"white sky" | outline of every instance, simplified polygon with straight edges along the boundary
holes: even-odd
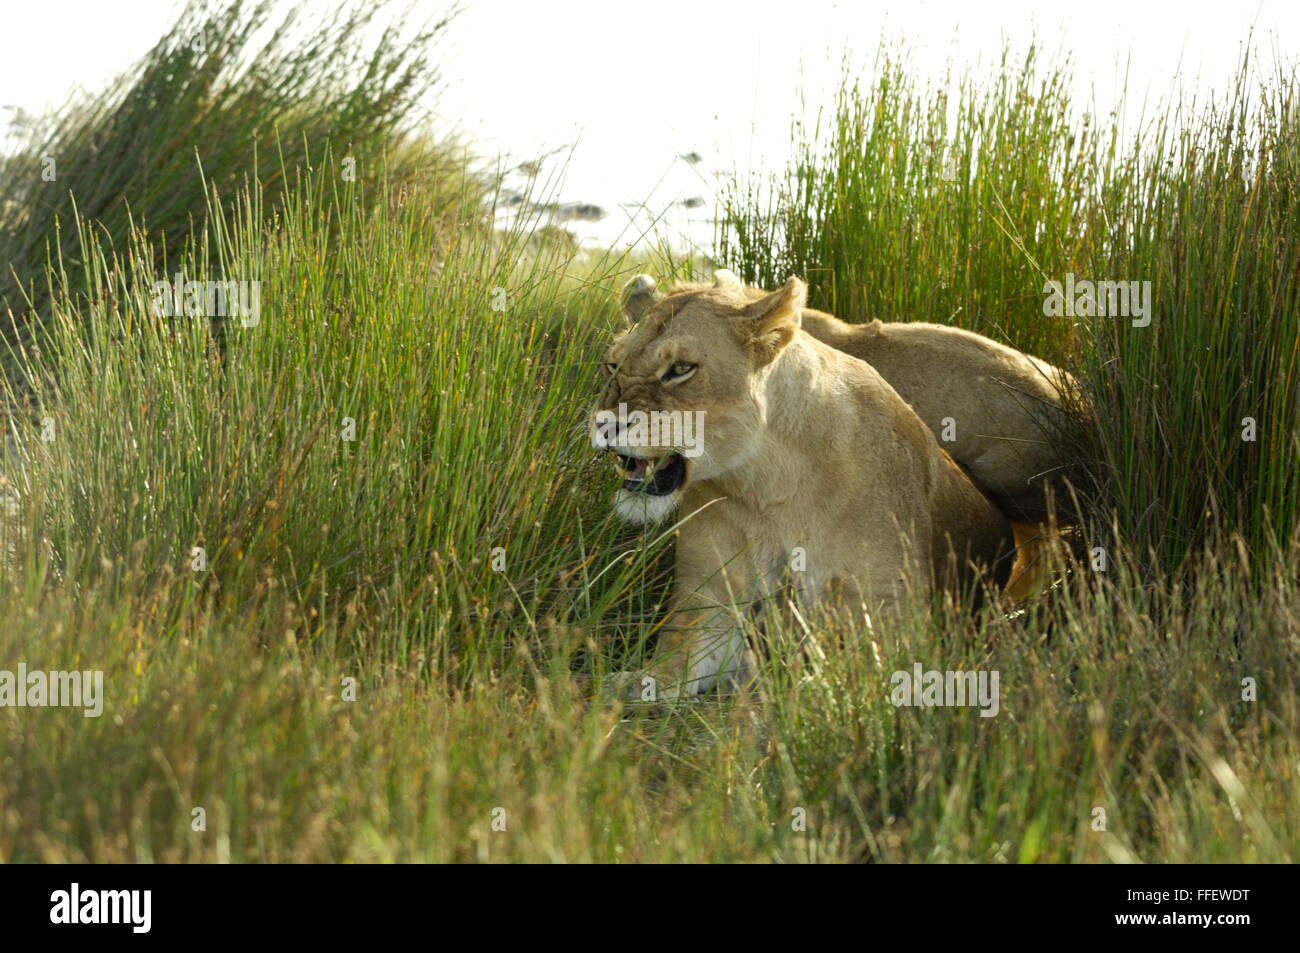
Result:
[[[806,107],[810,117],[833,93],[846,49],[865,80],[880,38],[907,40],[913,68],[925,79],[942,77],[946,63],[992,66],[1006,39],[1021,53],[1035,33],[1049,48],[1073,52],[1078,95],[1108,112],[1127,60],[1131,101],[1166,96],[1177,79],[1185,88],[1224,89],[1252,27],[1263,62],[1300,57],[1300,2],[1285,0],[1142,2],[1135,0],[1008,0],[926,0],[898,3],[797,0],[738,2],[667,0],[629,6],[613,0],[470,0],[444,42],[443,74],[448,83],[437,106],[439,115],[471,135],[489,155],[503,150],[520,162],[561,148],[546,168],[553,172],[567,160],[561,199],[597,202],[612,213],[594,232],[612,242],[622,230],[618,202],[648,200],[657,212],[679,197],[707,196],[712,171],[778,169],[784,160],[791,117]],[[5,56],[0,59],[0,107],[14,104],[32,112],[62,99],[74,83],[94,89],[152,47],[180,6],[172,0],[43,0],[38,4],[4,0]],[[708,209],[670,215],[667,227],[699,235]],[[444,3],[414,0],[416,15],[445,10]],[[694,149],[705,159],[698,170],[675,158]],[[336,0],[310,0],[309,9],[332,10]]]

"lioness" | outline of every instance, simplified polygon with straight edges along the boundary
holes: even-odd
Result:
[[[1046,362],[966,330],[923,322],[872,322],[862,325],[851,325],[824,312],[804,308],[801,328],[813,337],[871,364],[911,407],[940,440],[940,446],[965,468],[1011,521],[1043,524],[1050,516],[1049,493],[1061,502],[1064,462],[1052,444],[1052,431],[1066,427],[1061,398],[1077,386],[1071,374]],[[733,272],[716,270],[712,287],[730,289],[754,301],[764,297],[765,291],[744,285]],[[669,292],[700,290],[709,284],[678,283]]]
[[[789,577],[797,593],[808,601],[835,595],[874,618],[894,612],[907,578],[922,595],[933,585],[956,587],[972,582],[978,567],[997,567],[995,583],[1005,582],[1013,541],[1006,519],[944,451],[922,421],[873,368],[801,331],[807,287],[794,276],[780,289],[754,301],[731,286],[706,287],[664,296],[656,292],[654,279],[642,274],[623,287],[624,315],[635,324],[614,341],[605,359],[606,385],[593,413],[593,441],[617,454],[625,479],[616,496],[616,509],[625,519],[657,521],[680,506],[673,610],[650,669],[660,701],[705,691],[718,679],[739,673],[745,646],[737,617],[764,589]],[[691,428],[698,444],[684,451],[682,433],[632,425],[639,411],[683,426],[687,414],[702,414]],[[791,565],[796,546],[802,550],[802,565]],[[641,684],[631,684],[631,695],[640,698]]]

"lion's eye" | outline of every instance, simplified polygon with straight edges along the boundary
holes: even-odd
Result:
[[[686,378],[695,371],[697,365],[684,362],[677,362],[670,366],[668,370],[662,375],[661,380],[665,382],[673,381]]]
[[[613,376],[617,370],[617,364],[612,362],[606,362],[602,364],[602,369],[607,376]]]

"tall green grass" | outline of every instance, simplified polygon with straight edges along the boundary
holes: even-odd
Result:
[[[344,627],[358,652],[406,664],[414,647],[438,646],[437,669],[470,678],[505,663],[520,628],[533,640],[544,615],[563,622],[601,605],[599,571],[585,552],[609,534],[608,517],[588,486],[606,471],[591,453],[575,388],[594,364],[592,324],[612,311],[611,295],[587,295],[557,312],[561,290],[583,288],[545,255],[524,257],[527,233],[500,234],[469,220],[448,236],[422,206],[380,200],[370,207],[328,158],[316,172],[305,173],[272,217],[250,189],[226,207],[214,199],[207,227],[175,265],[186,280],[260,281],[261,314],[255,327],[232,315],[220,350],[206,318],[155,314],[151,257],[141,235],[126,259],[109,254],[91,225],[78,228],[80,276],[58,270],[47,346],[14,353],[22,379],[47,381],[36,396],[6,395],[27,413],[10,421],[27,469],[22,489],[29,499],[61,501],[41,530],[59,576],[112,585],[125,599],[176,584],[190,596],[173,604],[176,612],[217,606],[245,617],[276,608],[287,630],[314,639],[324,618],[366,619]],[[611,262],[595,262],[582,281],[608,287]],[[193,548],[203,547],[209,569],[191,572]],[[69,291],[80,285],[94,291],[88,306]]]
[[[771,288],[795,273],[810,283],[810,304],[853,322],[879,319],[954,323],[1055,361],[1064,361],[1071,349],[1070,321],[1045,318],[1041,310],[1043,275],[1067,271],[1082,232],[1084,201],[1096,177],[1095,128],[1080,125],[1069,99],[1070,62],[1043,64],[1041,50],[1032,47],[1019,63],[1008,50],[989,78],[951,74],[925,85],[913,73],[905,47],[882,46],[868,78],[847,73],[832,109],[806,125],[799,119],[792,128],[791,156],[785,173],[774,186],[741,173],[721,200],[717,257],[754,283]]]
[[[415,133],[425,119],[421,100],[437,86],[436,43],[450,21],[445,17],[409,30],[400,16],[371,43],[363,40],[376,17],[389,14],[385,5],[343,7],[313,20],[310,30],[301,33],[306,9],[269,0],[218,3],[190,0],[149,53],[101,92],[75,96],[58,111],[33,123],[16,149],[0,161],[0,328],[7,342],[35,340],[48,300],[47,265],[59,259],[58,244],[76,238],[76,221],[92,222],[113,248],[124,251],[133,226],[147,231],[154,266],[166,270],[206,215],[211,186],[231,197],[253,182],[269,206],[283,194],[281,174],[320,161],[331,142],[353,162],[356,181],[372,189],[385,162],[391,180],[420,185],[424,201],[434,213],[453,218],[468,188],[476,205],[486,194],[487,178],[472,174],[456,142]]]
[[[1172,570],[1222,526],[1238,532],[1261,561],[1300,523],[1300,149],[1300,83],[1294,69],[1259,78],[1246,59],[1224,98],[1156,118],[1131,150],[1112,149],[1099,201],[1091,208],[1081,266],[1093,274],[1131,277],[1152,282],[1155,319],[1149,328],[1134,328],[1127,321],[1098,319],[1086,325],[1080,365],[1096,407],[1094,513],[1110,515],[1151,566]]]

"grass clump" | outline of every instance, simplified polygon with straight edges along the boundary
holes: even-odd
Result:
[[[165,274],[208,214],[212,188],[231,197],[253,182],[268,207],[285,191],[281,176],[320,161],[328,144],[353,163],[351,173],[367,188],[377,187],[380,167],[386,166],[390,180],[421,187],[422,200],[436,215],[454,218],[465,198],[481,204],[488,182],[470,174],[456,143],[420,134],[422,100],[440,80],[432,54],[450,16],[410,30],[400,17],[369,46],[362,39],[385,5],[341,8],[320,18],[299,42],[292,39],[306,9],[269,0],[215,4],[191,0],[149,53],[100,93],[75,97],[57,112],[31,124],[17,148],[0,161],[0,260],[7,262],[0,280],[0,329],[9,344],[35,340],[48,303],[47,267],[60,259],[59,244],[74,236],[76,221],[91,222],[110,248],[124,251],[136,225],[150,236],[151,264]]]

